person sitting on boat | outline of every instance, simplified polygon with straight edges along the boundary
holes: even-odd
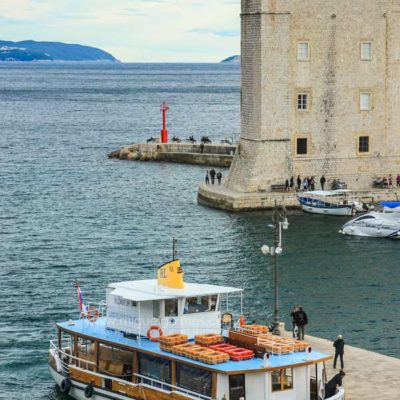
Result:
[[[345,373],[343,370],[339,370],[341,371],[333,377],[325,386],[325,398],[329,398],[334,396],[337,392],[338,388],[342,386],[342,382],[345,375]]]

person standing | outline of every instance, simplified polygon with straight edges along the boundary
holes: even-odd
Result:
[[[222,178],[222,174],[219,170],[216,176],[218,181],[219,186],[221,184]]]
[[[203,153],[204,151],[204,143],[201,143],[199,147],[200,153]]]
[[[400,174],[398,174],[396,180],[397,187],[400,187]]]
[[[326,182],[326,179],[323,174],[320,179],[321,189],[324,190],[324,186]]]
[[[298,333],[298,328],[296,324],[295,315],[296,311],[298,311],[298,307],[296,306],[294,306],[292,311],[290,315],[291,315],[292,319],[292,332],[293,338],[296,338]]]
[[[211,183],[214,185],[215,181],[216,171],[213,169],[211,169],[210,172]]]
[[[340,357],[341,368],[343,371],[344,367],[344,363],[343,359],[344,351],[344,347],[345,343],[343,339],[342,335],[338,335],[337,338],[333,344],[333,347],[335,347],[335,355],[334,359],[333,368],[336,369],[336,366],[338,357]]]
[[[343,370],[339,370],[341,371],[333,377],[325,386],[325,398],[329,398],[334,396],[336,393],[339,387],[341,387],[343,383],[343,379],[345,375],[345,373]]]
[[[209,172],[207,169],[205,179],[205,183],[208,185],[210,182]]]
[[[305,177],[303,181],[303,187],[304,191],[307,191],[308,187],[308,179]]]
[[[285,184],[285,191],[288,192],[289,190],[289,181],[290,180],[286,179]]]
[[[315,180],[314,176],[311,176],[310,181],[311,192],[312,191],[316,190],[315,189]]]
[[[388,188],[393,188],[393,179],[392,174],[389,174],[388,179]]]
[[[308,323],[308,317],[306,313],[300,305],[297,310],[294,314],[295,323],[298,328],[298,339],[300,340],[304,340],[305,327]]]
[[[300,191],[302,182],[300,175],[298,175],[297,180],[297,190]]]
[[[295,177],[291,176],[289,185],[290,189],[290,191],[294,191],[294,178]]]

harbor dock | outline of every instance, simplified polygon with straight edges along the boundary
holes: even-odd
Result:
[[[208,185],[201,183],[198,190],[198,203],[205,206],[230,211],[241,211],[264,210],[272,209],[275,205],[275,200],[279,204],[284,206],[288,209],[301,209],[298,201],[296,192],[276,191],[272,191],[266,187],[260,187],[258,192],[250,193],[242,193],[230,190],[224,184],[218,185]],[[366,203],[382,201],[398,201],[400,194],[400,188],[386,189],[369,189],[352,191],[352,194],[360,200]]]
[[[345,345],[344,363],[346,375],[343,380],[346,391],[346,400],[374,400],[378,399],[392,400],[396,400],[400,398],[399,390],[400,388],[399,380],[400,370],[400,359],[383,355],[371,351]],[[333,342],[327,340],[306,335],[305,339],[313,348],[317,348],[327,354],[334,354]],[[333,361],[328,361],[326,365],[327,367],[328,380],[332,378],[340,369],[340,362],[338,359],[337,369],[333,370]],[[292,333],[285,333],[289,335]]]
[[[153,161],[179,163],[219,167],[230,167],[236,150],[236,145],[218,144],[203,144],[205,145],[186,143],[144,143],[142,144],[133,144],[121,148],[112,152],[107,156],[110,158],[116,158],[121,160],[140,161]]]

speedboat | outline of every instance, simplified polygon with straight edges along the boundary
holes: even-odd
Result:
[[[345,235],[368,237],[399,239],[400,237],[400,203],[396,202],[381,202],[380,204],[383,208],[379,211],[373,211],[354,218],[345,224],[339,232]]]
[[[309,213],[342,216],[351,216],[356,211],[362,211],[362,203],[350,197],[351,192],[350,190],[340,189],[341,190],[325,191],[312,191],[304,192],[298,195],[298,200],[304,211]]]
[[[323,399],[325,383],[325,362],[333,357],[310,348],[304,341],[270,334],[267,326],[245,323],[245,317],[227,307],[233,303],[229,296],[239,295],[242,305],[242,289],[230,287],[184,282],[182,269],[177,258],[158,268],[156,279],[126,281],[109,284],[106,290],[106,307],[85,303],[78,284],[78,295],[81,312],[79,318],[57,323],[56,339],[50,341],[49,362],[50,373],[62,392],[75,399],[114,400],[234,400],[243,399],[260,400],[271,398],[276,400]],[[344,400],[344,389],[341,388],[330,400]]]

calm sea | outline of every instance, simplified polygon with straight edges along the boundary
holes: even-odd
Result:
[[[160,124],[159,104],[165,99],[170,103],[169,124],[170,134],[182,137],[208,135],[215,141],[239,133],[240,89],[239,67],[230,65],[144,64],[103,66],[61,65],[0,65],[0,399],[61,399],[47,371],[47,341],[55,336],[54,323],[79,315],[73,282],[77,277],[87,298],[104,299],[106,284],[112,281],[153,277],[154,266],[170,258],[172,236],[178,239],[179,251],[188,281],[235,285],[246,288],[245,313],[261,323],[270,317],[273,304],[273,263],[258,251],[263,243],[272,244],[269,213],[230,214],[198,206],[196,202],[196,186],[204,176],[205,168],[183,165],[124,162],[108,159],[106,153],[123,145],[158,135]],[[290,228],[285,233],[284,253],[280,259],[282,317],[290,325],[289,311],[294,304],[302,304],[310,316],[309,333],[332,339],[341,332],[349,344],[400,357],[399,241],[346,239],[337,233],[344,219],[305,215],[299,212],[289,215]]]

